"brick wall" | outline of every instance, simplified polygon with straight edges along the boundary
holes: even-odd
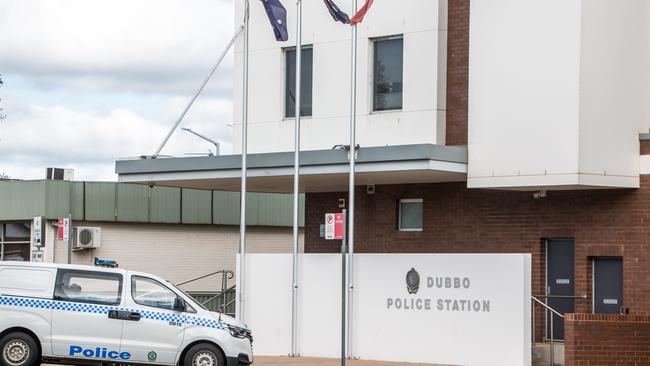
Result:
[[[481,253],[531,253],[533,261],[532,286],[533,294],[543,294],[545,285],[545,238],[573,238],[575,243],[575,294],[588,294],[586,299],[575,300],[576,312],[591,312],[591,256],[622,256],[624,263],[624,300],[633,315],[650,314],[650,216],[650,176],[642,176],[640,190],[624,189],[569,191],[551,191],[546,198],[535,199],[531,192],[470,190],[462,183],[377,186],[375,195],[367,195],[364,187],[359,187],[356,202],[355,250],[359,252],[452,253],[474,252]],[[339,250],[338,244],[319,238],[319,225],[324,221],[324,213],[337,211],[337,198],[345,198],[348,193],[313,193],[306,196],[305,252],[335,252]],[[403,198],[424,198],[424,230],[420,232],[401,232],[397,230],[398,201]],[[542,312],[538,307],[537,328],[539,338],[543,328]]]
[[[448,5],[447,75],[446,145],[467,145],[468,103],[468,74],[469,52],[469,0],[449,0]]]
[[[628,316],[581,314],[567,314],[565,321],[565,360],[567,366],[580,366],[584,365],[594,366],[601,365],[605,366],[624,365],[650,365],[650,316]]]
[[[641,140],[640,143],[640,155],[650,155],[650,141],[645,140]]]

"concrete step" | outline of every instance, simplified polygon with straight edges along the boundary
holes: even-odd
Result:
[[[542,343],[536,343],[533,348],[532,355],[532,366],[550,366],[550,342],[544,342]],[[554,344],[554,366],[565,366],[565,350],[564,343],[556,341]]]

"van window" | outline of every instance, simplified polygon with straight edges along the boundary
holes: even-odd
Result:
[[[133,300],[138,304],[146,306],[154,307],[169,310],[173,310],[175,299],[178,297],[176,293],[171,290],[157,281],[149,278],[138,276],[133,276],[131,284],[131,292]]]
[[[58,300],[107,305],[116,305],[120,304],[123,278],[121,274],[100,272],[71,270],[63,270],[59,269],[57,275],[54,298]]]

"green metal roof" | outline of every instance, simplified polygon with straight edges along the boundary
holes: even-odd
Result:
[[[232,192],[152,186],[136,184],[105,182],[72,182],[45,180],[41,181],[0,181],[0,221],[30,220],[35,216],[43,215],[47,219],[56,219],[72,213],[74,220],[116,222],[186,224],[239,225],[239,192]],[[249,193],[247,201],[247,225],[285,227],[292,226],[292,194]],[[304,226],[304,196],[300,195],[300,225]]]

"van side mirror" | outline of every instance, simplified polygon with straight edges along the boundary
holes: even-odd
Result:
[[[184,300],[179,297],[178,297],[174,299],[173,309],[174,311],[183,312],[187,311],[186,310],[186,304]]]

